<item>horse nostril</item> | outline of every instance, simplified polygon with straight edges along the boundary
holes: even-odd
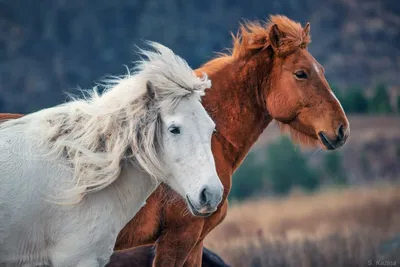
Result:
[[[200,198],[200,202],[203,204],[207,204],[209,202],[210,198],[209,190],[207,186],[205,186],[201,192]]]
[[[337,135],[339,140],[343,140],[345,137],[345,130],[343,125],[340,125],[339,129],[338,127],[338,131]]]

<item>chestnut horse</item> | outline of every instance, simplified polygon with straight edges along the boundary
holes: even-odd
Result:
[[[185,202],[176,199],[173,206],[170,199],[175,199],[172,190],[162,185],[148,198],[147,203],[119,234],[115,249],[121,250],[144,245],[156,244],[156,253],[153,265],[158,267],[187,266],[201,266],[203,247],[203,241],[207,234],[225,218],[228,206],[227,197],[231,188],[232,176],[260,135],[274,118],[281,127],[282,132],[289,132],[294,142],[303,146],[320,147],[327,150],[334,150],[344,145],[350,133],[348,120],[342,107],[332,91],[324,75],[324,69],[308,51],[307,47],[311,40],[309,22],[304,27],[284,16],[276,15],[264,24],[257,22],[249,22],[241,26],[238,35],[233,37],[233,46],[232,53],[219,56],[196,70],[197,74],[207,73],[213,84],[213,89],[202,100],[203,105],[217,125],[217,132],[213,134],[212,147],[218,174],[225,189],[224,198],[216,212],[208,217],[201,218],[192,216],[181,211],[185,208]]]

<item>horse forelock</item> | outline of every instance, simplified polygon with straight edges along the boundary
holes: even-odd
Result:
[[[164,109],[172,109],[182,98],[194,95],[197,100],[204,94],[206,89],[211,87],[211,83],[205,74],[202,78],[197,77],[187,63],[170,49],[157,43],[149,42],[154,51],[140,50],[147,59],[142,59],[134,70],[123,77],[113,77],[103,81],[104,92],[99,94],[96,87],[88,91],[85,98],[76,98],[72,97],[71,101],[47,110],[38,112],[33,116],[40,117],[43,127],[43,135],[35,137],[41,144],[50,147],[50,151],[68,163],[74,175],[74,187],[67,191],[67,196],[80,200],[85,194],[98,191],[108,186],[119,177],[122,166],[121,162],[127,160],[146,171],[150,176],[157,179],[163,174],[163,168],[159,157],[162,146],[161,122],[160,115]],[[155,97],[150,100],[147,94],[147,82],[151,82],[155,91]]]
[[[278,29],[283,33],[283,37],[278,52],[279,55],[284,55],[291,52],[299,48],[306,48],[311,41],[310,35],[304,33],[304,29],[301,24],[281,15],[271,15],[267,22],[257,21],[242,23],[236,36],[233,36],[233,45],[232,56],[235,58],[240,58],[245,57],[257,50],[266,48],[271,45],[269,41],[269,33],[273,25],[277,25]]]
[[[202,73],[202,77],[198,77],[193,70],[184,59],[178,56],[170,49],[156,42],[147,42],[154,51],[139,49],[139,53],[143,56],[141,60],[134,70],[139,71],[143,76],[147,76],[148,78],[157,89],[157,95],[163,99],[176,97],[178,98],[193,94],[200,96],[205,95],[205,90],[211,87],[211,82],[208,78],[206,73]]]
[[[200,71],[204,70],[210,73],[218,71],[228,64],[236,60],[244,59],[256,52],[266,48],[270,46],[269,37],[269,33],[273,25],[277,25],[279,29],[283,34],[280,46],[277,51],[279,56],[283,56],[295,51],[297,48],[305,49],[311,41],[309,33],[305,34],[304,29],[301,24],[281,15],[271,15],[267,22],[257,21],[247,21],[241,24],[239,30],[236,35],[232,34],[233,44],[233,49],[228,49],[228,53],[219,53],[218,56],[201,66]]]

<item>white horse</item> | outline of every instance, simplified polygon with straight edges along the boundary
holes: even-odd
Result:
[[[148,59],[141,61],[135,73],[120,79],[114,79],[102,95],[97,94],[95,90],[85,99],[74,99],[70,102],[33,113],[19,119],[5,122],[0,125],[0,266],[33,266],[48,265],[58,267],[89,267],[106,265],[112,253],[118,233],[134,216],[145,203],[147,198],[161,182],[165,182],[187,201],[189,210],[195,215],[206,215],[215,211],[222,198],[223,187],[216,172],[214,160],[211,150],[211,138],[215,125],[201,104],[201,97],[211,85],[207,77],[198,78],[184,60],[176,55],[169,49],[157,43],[149,42],[155,51],[141,51]]]

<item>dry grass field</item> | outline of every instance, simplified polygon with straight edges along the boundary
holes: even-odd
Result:
[[[227,217],[223,223],[211,232],[204,244],[214,250],[234,267],[290,267],[303,267],[379,266],[389,266],[395,264],[400,266],[400,186],[388,185],[383,185],[370,188],[326,190],[314,195],[306,195],[294,193],[289,198],[257,200],[235,205],[231,203]]]

